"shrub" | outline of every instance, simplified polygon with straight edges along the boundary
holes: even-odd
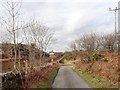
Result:
[[[80,56],[80,60],[84,63],[89,63],[91,60],[91,53],[89,52],[82,52],[78,55]]]
[[[19,74],[15,74],[11,72],[12,73],[6,73],[6,74],[2,76],[2,90],[6,90],[10,88],[18,88],[19,89],[22,84],[22,80],[20,74],[18,73]]]
[[[70,52],[66,52],[64,55],[64,60],[72,60],[76,57]]]
[[[106,57],[105,56],[102,60],[106,62],[108,62],[110,60]]]
[[[94,53],[92,56],[92,60],[98,61],[99,60],[105,57],[103,56],[105,55],[103,55],[99,53]]]
[[[64,59],[59,62],[63,64],[64,64]]]

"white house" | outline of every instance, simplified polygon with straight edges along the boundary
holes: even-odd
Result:
[[[54,61],[55,55],[56,54],[52,51],[48,53],[50,54],[49,55],[51,59],[51,61]]]

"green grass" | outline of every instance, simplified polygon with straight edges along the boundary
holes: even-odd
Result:
[[[49,75],[49,76],[48,80],[45,80],[41,83],[40,84],[37,88],[38,88],[38,90],[42,88],[42,89],[47,90],[50,88],[51,88],[51,87],[56,76],[58,72],[58,70],[56,69],[52,71]]]
[[[83,72],[76,68],[72,69],[77,73],[78,73],[79,77],[80,76],[94,88],[117,88],[117,85],[113,85],[110,81],[98,78],[95,78],[93,77],[89,74],[85,72]]]

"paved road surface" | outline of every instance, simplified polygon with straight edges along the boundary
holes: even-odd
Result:
[[[81,77],[80,78],[78,74],[77,76],[77,73],[73,71],[71,66],[61,66],[61,67],[58,72],[58,74],[55,79],[54,84],[53,82],[52,88],[91,88]]]

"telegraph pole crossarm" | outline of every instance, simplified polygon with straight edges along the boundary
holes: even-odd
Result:
[[[114,33],[115,31],[115,37],[116,35],[116,31],[117,33],[116,26],[116,14],[119,9],[120,11],[120,8],[115,7],[114,9],[109,8],[109,11],[114,11],[115,13],[115,29]]]

